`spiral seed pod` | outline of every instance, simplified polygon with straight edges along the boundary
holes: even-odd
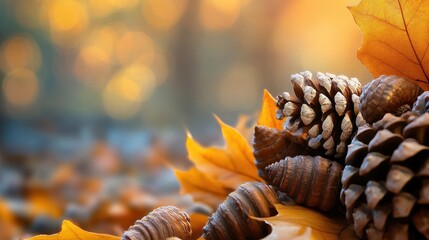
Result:
[[[262,126],[256,126],[254,132],[253,145],[255,160],[255,164],[258,169],[259,176],[266,180],[265,167],[275,162],[279,161],[287,156],[294,156],[306,154],[312,154],[317,155],[318,152],[308,147],[303,137],[299,132],[295,134],[285,130],[281,131],[276,129]]]
[[[429,112],[429,91],[425,91],[419,96],[413,106],[412,112],[420,115],[426,113],[424,112]]]
[[[387,113],[382,119],[374,123],[372,127],[368,126],[361,127],[350,145],[346,160],[346,164],[342,177],[342,189],[340,198],[346,207],[348,219],[354,223],[355,232],[358,236],[370,239],[429,239],[429,113],[418,115],[408,112],[399,117]]]
[[[165,239],[171,237],[177,237],[184,240],[187,240],[191,238],[192,231],[188,214],[182,212],[177,208],[173,206],[166,206],[155,209],[151,212],[140,220],[137,220],[135,224],[128,229],[122,236],[122,240],[147,240],[154,239],[152,240]]]
[[[359,107],[363,117],[368,123],[373,123],[381,119],[387,113],[391,113],[397,116],[401,116],[405,112],[410,111],[417,98],[423,91],[417,84],[405,79],[394,75],[388,76],[382,75],[364,86],[360,98],[361,103]]]
[[[219,206],[215,213],[210,217],[207,224],[203,229],[203,238],[207,240],[245,239],[260,239],[268,234],[270,228],[264,223],[252,219],[248,216],[263,217],[268,217],[275,214],[274,205],[272,204],[278,203],[276,193],[268,186],[259,182],[249,182],[241,185],[233,192],[229,194],[226,200],[221,204]]]
[[[338,163],[319,156],[315,157],[307,156],[297,156],[292,158],[288,157],[265,168],[267,175],[273,186],[277,186],[281,192],[285,192],[289,197],[293,199],[299,204],[314,208],[317,208],[322,211],[330,211],[335,207],[341,188],[340,182],[342,170],[342,166]]]
[[[361,85],[358,79],[354,78],[349,78],[342,75],[338,76],[331,74],[318,73],[314,80],[311,73],[307,71],[297,74],[291,76],[294,92],[296,96],[292,96],[289,92],[285,92],[277,97],[277,119],[287,118],[284,125],[284,129],[294,133],[301,133],[305,139],[308,146],[314,150],[321,151],[326,155],[337,160],[343,160],[352,135],[358,126],[365,124],[358,107],[360,101],[359,96],[361,93]]]

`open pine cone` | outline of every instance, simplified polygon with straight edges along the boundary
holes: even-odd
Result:
[[[294,92],[296,96],[292,96],[289,92],[285,92],[277,97],[277,118],[282,119],[286,117],[284,128],[292,133],[299,132],[307,141],[308,146],[329,157],[340,159],[344,157],[353,132],[360,126],[366,123],[359,112],[359,98],[362,88],[357,78],[349,78],[343,75],[338,76],[330,74],[317,73],[316,79],[312,79],[312,72],[307,71],[297,74],[291,76]]]
[[[348,219],[353,221],[355,230],[358,236],[370,239],[422,239],[429,238],[429,113],[418,115],[409,112],[399,117],[387,113],[382,119],[374,123],[372,127],[366,126],[360,127],[355,137],[349,146],[346,158],[346,166],[343,172],[342,181],[341,201],[346,205]]]

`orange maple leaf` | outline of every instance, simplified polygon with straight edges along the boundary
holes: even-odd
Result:
[[[255,181],[264,181],[258,176],[257,169],[254,164],[254,159],[251,147],[244,136],[236,129],[226,124],[216,116],[215,117],[220,126],[225,142],[225,146],[221,147],[205,147],[201,145],[193,138],[189,132],[187,134],[186,146],[188,151],[188,157],[195,166],[186,171],[174,169],[177,178],[181,185],[181,194],[191,194],[196,201],[202,202],[210,206],[214,209],[226,198],[229,193],[233,191],[244,182]],[[261,113],[256,123],[271,127],[281,128],[282,122],[275,119],[275,111],[276,107],[274,98],[265,89]]]
[[[426,90],[429,90],[429,4],[424,0],[407,1],[403,0],[381,0],[377,1],[369,0],[362,0],[359,5],[350,8],[351,13],[362,32],[364,37],[362,45],[358,52],[358,56],[362,63],[367,67],[374,77],[382,75],[396,75],[404,77],[414,81]]]
[[[62,228],[60,232],[56,234],[50,235],[38,235],[28,239],[26,240],[120,240],[120,237],[112,236],[111,235],[94,233],[83,230],[76,226],[71,222],[66,220],[64,220],[62,224]]]

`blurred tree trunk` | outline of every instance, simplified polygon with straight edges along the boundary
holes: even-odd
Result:
[[[185,10],[177,31],[176,38],[173,42],[173,56],[175,67],[173,80],[174,82],[175,94],[177,94],[176,98],[179,102],[180,110],[179,112],[183,114],[182,116],[187,123],[195,114],[195,103],[197,99],[196,89],[197,75],[195,71],[196,67],[196,49],[197,39],[198,8],[199,4],[195,2],[189,2]]]

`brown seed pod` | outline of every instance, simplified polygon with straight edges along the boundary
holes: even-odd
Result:
[[[249,216],[262,217],[268,217],[275,214],[274,204],[278,202],[276,193],[268,186],[259,182],[249,182],[241,185],[233,192],[229,194],[226,200],[221,204],[219,206],[215,213],[210,217],[207,224],[203,229],[203,238],[207,240],[242,239],[260,239],[268,234],[269,230],[269,226],[262,222],[251,219]]]
[[[295,200],[298,204],[302,204],[309,207],[317,208],[322,211],[330,211],[335,207],[341,189],[340,180],[341,180],[342,166],[338,163],[319,156],[315,157],[307,156],[297,156],[292,158],[288,157],[265,168],[268,176],[274,186],[278,187],[281,192],[285,192],[289,197]]]
[[[399,116],[405,112],[409,111],[417,98],[423,91],[417,84],[405,79],[394,75],[388,76],[382,75],[364,86],[360,98],[360,103],[359,107],[363,117],[369,124],[381,120],[385,113],[391,113],[397,116]]]
[[[124,240],[145,240],[154,239],[152,240],[165,239],[171,237],[177,237],[181,239],[186,240],[191,239],[192,231],[190,223],[190,217],[184,212],[182,212],[177,208],[173,206],[163,206],[165,207],[160,207],[154,210],[140,220],[137,220],[135,224],[128,229],[123,235],[121,239]]]
[[[294,156],[306,154],[317,154],[316,151],[308,147],[304,139],[300,133],[294,134],[286,130],[281,131],[276,129],[262,126],[256,126],[254,132],[253,145],[255,160],[255,165],[257,166],[259,175],[266,180],[265,171],[265,167],[273,163],[285,158],[287,156]]]

